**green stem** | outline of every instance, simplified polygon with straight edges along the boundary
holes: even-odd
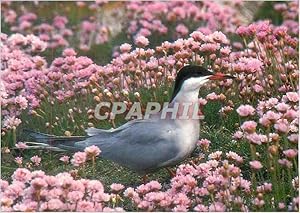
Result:
[[[12,132],[12,138],[13,136],[12,143],[13,141],[12,147],[15,146],[16,142],[17,143],[16,131],[16,127],[13,127]]]

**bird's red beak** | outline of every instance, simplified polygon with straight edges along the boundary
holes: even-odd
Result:
[[[214,80],[218,80],[231,79],[235,78],[235,77],[228,75],[223,74],[223,73],[218,72],[214,74],[207,79]]]

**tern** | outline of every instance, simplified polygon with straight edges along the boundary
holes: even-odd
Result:
[[[86,130],[88,136],[79,136],[63,137],[35,132],[31,132],[30,136],[34,138],[38,142],[50,145],[68,151],[82,151],[87,147],[94,145],[98,146],[102,152],[101,153],[102,158],[111,160],[120,165],[128,168],[136,172],[141,175],[145,175],[160,168],[173,166],[190,156],[194,149],[199,138],[200,124],[199,120],[188,116],[186,119],[179,119],[177,115],[172,120],[171,116],[166,116],[163,120],[161,117],[161,111],[147,119],[140,119],[132,120],[117,128],[109,130],[90,128]],[[214,73],[203,67],[194,65],[187,65],[180,69],[176,76],[174,89],[169,105],[174,106],[177,102],[182,113],[182,107],[185,103],[198,104],[199,98],[199,90],[208,80],[222,80],[234,77],[220,73]],[[190,111],[188,111],[187,115],[191,115]]]

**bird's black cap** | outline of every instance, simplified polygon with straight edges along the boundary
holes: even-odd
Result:
[[[192,77],[202,77],[206,76],[213,75],[213,73],[209,71],[205,68],[200,66],[194,65],[189,65],[182,67],[178,72],[175,80],[175,84],[171,100],[169,101],[172,102],[172,101],[180,90],[182,85],[184,82],[186,80]]]

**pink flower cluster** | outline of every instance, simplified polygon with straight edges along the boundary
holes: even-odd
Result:
[[[93,63],[93,61],[87,57],[82,56],[76,57],[77,53],[73,49],[69,48],[63,51],[63,56],[54,59],[46,74],[46,78],[41,83],[49,88],[54,97],[48,96],[49,95],[42,97],[50,102],[52,98],[54,98],[61,102],[79,95],[86,95],[90,84],[97,79],[101,70],[100,67]]]
[[[152,181],[146,184],[141,185],[134,189],[132,188],[127,188],[124,193],[125,196],[131,199],[138,209],[144,211],[160,211],[164,210],[171,211],[189,211],[193,210],[198,211],[246,211],[250,209],[246,206],[243,197],[248,195],[250,192],[251,183],[243,178],[239,167],[235,166],[237,162],[231,158],[229,163],[229,158],[223,159],[222,153],[218,159],[210,160],[197,164],[181,164],[177,170],[176,175],[171,181],[170,189],[164,190],[162,189],[162,185],[156,181]]]
[[[113,193],[107,193],[104,191],[104,187],[100,181],[83,179],[76,180],[68,173],[60,173],[55,176],[50,176],[41,171],[36,171],[30,172],[29,170],[22,168],[18,168],[14,173],[12,177],[13,181],[10,185],[6,180],[1,180],[1,211],[82,211],[123,211],[123,209],[119,207],[111,208],[112,198],[117,195]],[[122,187],[113,186],[113,190],[118,189],[118,191],[122,190]]]
[[[13,34],[8,37],[4,34],[1,34],[1,40],[2,44],[1,53],[1,70],[0,79],[1,77],[0,92],[1,102],[3,121],[3,129],[11,129],[18,126],[22,121],[18,118],[22,111],[29,107],[34,108],[39,105],[39,98],[35,95],[41,90],[41,86],[39,84],[39,80],[45,76],[45,71],[47,64],[44,58],[37,56],[31,56],[36,52],[40,52],[45,50],[47,44],[39,39],[40,38],[31,35],[24,36],[20,34]]]
[[[16,14],[16,12],[8,7],[8,8],[3,10],[4,14],[7,14],[8,16],[5,22],[9,24],[12,32],[20,33],[24,35],[29,34],[33,34],[43,41],[47,43],[48,47],[51,48],[65,47],[69,45],[67,39],[73,36],[73,31],[67,27],[68,19],[64,16],[60,16],[58,15],[54,17],[52,23],[38,23],[38,19],[36,14],[32,12],[23,11],[23,15],[16,17],[12,14]]]
[[[241,21],[239,18],[234,4],[219,4],[215,2],[169,2],[133,2],[127,3],[127,16],[129,20],[128,34],[132,35],[149,37],[156,34],[165,35],[175,30],[175,38],[186,37],[190,31],[190,26],[196,27],[192,31],[197,29],[198,26],[201,32],[208,34],[216,30],[221,30],[225,32],[234,32],[235,29]],[[176,27],[172,29],[171,25],[175,25]],[[188,19],[189,25],[185,24]]]
[[[6,2],[1,10],[6,18],[4,20],[5,23],[9,25],[12,32],[19,33],[24,35],[33,34],[35,35],[43,41],[47,43],[48,48],[55,49],[62,47],[66,47],[70,46],[70,41],[74,40],[74,36],[78,42],[78,47],[82,50],[89,50],[92,44],[101,44],[108,41],[110,32],[108,26],[104,25],[101,20],[101,16],[96,18],[93,16],[88,17],[88,20],[84,20],[77,25],[71,26],[67,17],[66,16],[53,14],[52,23],[44,22],[40,23],[37,14],[35,14],[34,8],[27,8],[24,10],[22,10],[22,13],[18,18],[17,13],[14,9],[13,5],[8,2]],[[91,13],[95,12],[102,13],[101,9],[104,3],[99,3],[95,2],[97,3],[78,4],[79,9],[86,6]],[[73,29],[78,29],[79,31],[77,34]]]
[[[93,159],[98,156],[101,152],[101,151],[98,146],[93,145],[92,146],[86,147],[84,150],[84,152],[77,152],[74,154],[72,160],[71,158],[71,163],[76,167],[84,165],[87,160],[92,159]],[[67,163],[69,159],[65,157],[62,157],[61,160],[62,161],[66,163]]]
[[[299,12],[299,2],[297,1],[289,1],[291,2],[278,3],[274,5],[274,9],[282,14],[284,20],[282,25],[288,29],[289,31],[290,32],[296,35],[300,34],[299,33],[299,24],[297,20],[297,19]]]
[[[278,141],[280,136],[286,134],[288,139],[292,144],[296,144],[296,138],[298,134],[299,112],[299,106],[297,105],[299,96],[296,92],[290,92],[285,95],[279,100],[276,98],[271,98],[265,101],[260,101],[257,106],[257,113],[253,113],[255,112],[253,107],[245,105],[240,106],[237,110],[240,116],[245,117],[253,117],[255,114],[259,117],[258,123],[250,119],[246,121],[241,125],[242,132],[238,131],[234,134],[235,138],[239,139],[243,137],[251,143],[259,145],[268,143]],[[270,132],[266,135],[257,133],[257,127],[259,122],[261,126],[260,128],[271,129],[275,132]]]

